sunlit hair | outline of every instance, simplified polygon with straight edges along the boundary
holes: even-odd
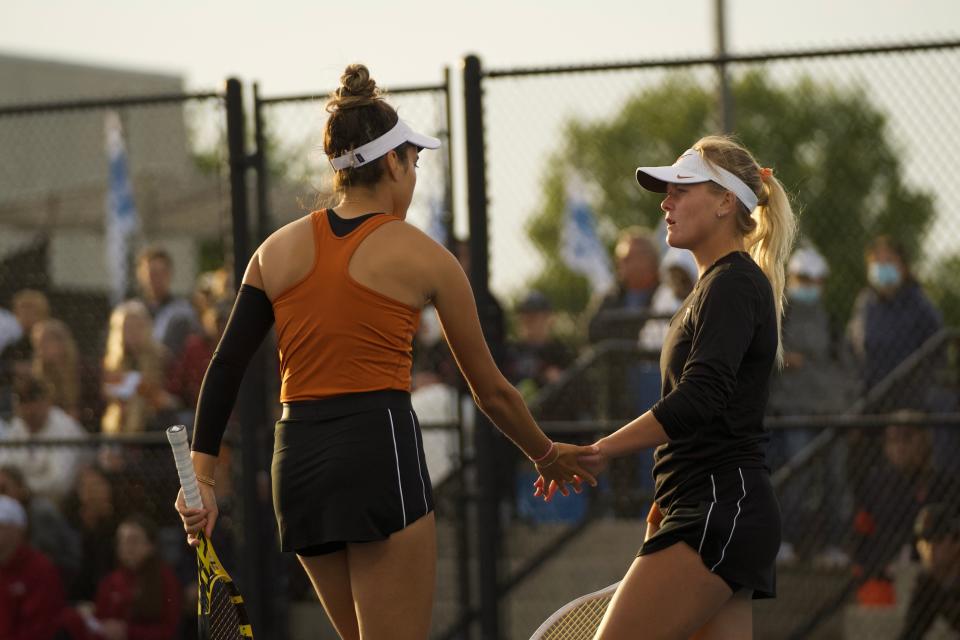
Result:
[[[129,317],[137,317],[145,323],[145,331],[149,334],[152,328],[152,320],[147,308],[142,302],[135,300],[130,300],[117,305],[112,311],[109,322],[109,327],[103,364],[106,371],[116,371],[135,368],[135,360],[139,354],[133,354],[126,343],[124,337],[124,327]]]
[[[777,360],[778,366],[782,366],[783,358],[782,335],[782,320],[785,303],[785,266],[791,254],[797,229],[796,219],[787,195],[782,185],[773,175],[761,176],[761,167],[749,151],[732,139],[721,136],[708,136],[699,140],[693,147],[708,161],[731,172],[741,180],[757,195],[759,205],[751,212],[738,200],[737,224],[739,230],[745,238],[747,250],[769,280],[773,290],[777,314],[778,336]],[[715,189],[724,190],[720,185],[710,182]]]
[[[152,321],[145,305],[141,301],[131,300],[117,306],[111,314],[103,364],[104,374],[140,372],[142,388],[153,389],[162,388],[167,351],[152,335]],[[141,432],[153,415],[154,410],[142,395],[138,393],[124,400],[110,399],[101,418],[101,428],[104,433]],[[123,329],[128,320],[137,317],[143,324],[144,342],[134,347],[126,342]]]
[[[328,157],[335,157],[361,146],[383,135],[397,124],[399,117],[393,107],[384,100],[382,92],[371,77],[366,66],[362,64],[352,64],[347,66],[340,79],[340,87],[332,93],[325,109],[329,114],[324,131],[324,151]],[[362,186],[374,186],[384,174],[384,157],[362,166],[334,171],[334,190],[342,193],[346,188]],[[403,143],[395,149],[402,163],[406,164],[408,143]]]
[[[57,318],[38,322],[31,330],[31,341],[35,350],[31,367],[33,375],[48,381],[52,387],[51,402],[69,413],[78,411],[80,396],[80,381],[79,358],[77,344],[68,326]],[[60,341],[63,351],[56,361],[48,361],[43,358],[40,347],[41,340],[45,335],[53,336]]]
[[[15,312],[21,305],[31,305],[35,307],[40,318],[45,319],[49,317],[50,313],[50,305],[47,297],[43,292],[33,289],[23,289],[18,291],[12,296],[11,305]]]

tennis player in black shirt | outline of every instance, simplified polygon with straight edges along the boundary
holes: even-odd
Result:
[[[654,470],[656,491],[645,540],[616,593],[596,637],[602,640],[629,638],[666,638],[743,639],[752,637],[752,599],[775,596],[775,559],[780,543],[780,512],[763,455],[766,438],[763,420],[772,368],[781,361],[780,326],[784,294],[784,264],[790,255],[796,224],[787,196],[770,169],[762,168],[747,150],[728,138],[710,136],[700,140],[671,166],[639,168],[635,174],[642,188],[666,194],[661,206],[665,213],[669,245],[692,251],[699,268],[700,280],[672,319],[661,355],[662,397],[650,411],[596,443],[600,452],[582,460],[598,472],[611,460],[657,445]]]

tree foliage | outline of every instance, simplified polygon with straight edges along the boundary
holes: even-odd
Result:
[[[863,249],[871,237],[884,232],[901,239],[910,249],[919,249],[934,214],[931,196],[904,183],[902,157],[888,129],[885,114],[872,104],[865,90],[858,87],[839,87],[805,77],[784,84],[761,71],[744,74],[731,83],[736,113],[736,137],[752,151],[762,165],[771,167],[790,193],[800,220],[801,237],[823,252],[833,272],[827,291],[828,307],[839,317],[845,319],[856,293],[864,284]],[[656,86],[638,91],[612,118],[595,121],[569,121],[561,137],[566,142],[549,161],[543,180],[543,205],[527,226],[528,235],[544,257],[545,267],[531,284],[545,291],[561,308],[575,312],[583,309],[590,293],[584,279],[568,270],[559,255],[559,236],[564,208],[564,180],[572,169],[597,187],[592,203],[601,228],[613,230],[639,224],[654,228],[662,217],[659,194],[646,193],[634,183],[634,166],[668,164],[700,137],[715,132],[715,94],[688,74],[677,73]],[[613,244],[613,232],[604,239]]]

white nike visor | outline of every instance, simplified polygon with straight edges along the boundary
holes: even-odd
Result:
[[[416,132],[404,121],[398,119],[397,124],[387,132],[375,139],[345,153],[328,159],[335,170],[340,170],[359,167],[369,163],[385,155],[391,150],[405,143],[409,143],[421,149],[437,149],[442,145],[439,139]]]
[[[758,204],[758,198],[750,188],[734,174],[709,162],[696,149],[687,149],[673,165],[657,167],[638,167],[636,171],[636,179],[642,187],[652,192],[665,193],[667,183],[682,184],[693,184],[713,181],[731,192],[752,212]]]

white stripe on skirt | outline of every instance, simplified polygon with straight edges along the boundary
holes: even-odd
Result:
[[[732,539],[735,530],[737,519],[741,512],[741,501],[745,498],[746,494],[745,481],[741,470],[738,466],[738,470],[741,478],[742,488],[742,495],[738,501],[737,506],[737,512],[734,518],[730,534],[727,541],[722,550],[720,559],[718,561],[710,570],[712,573],[716,568],[723,560],[725,553],[725,551]]]
[[[424,502],[425,514],[429,509],[425,491],[425,483],[420,462],[420,455],[421,447],[419,439],[417,436],[417,427],[413,412],[410,411],[411,422],[413,429],[415,440],[415,449],[418,466],[418,471],[420,476]]]
[[[706,519],[703,533],[698,550],[698,554],[701,554],[707,531],[712,511],[717,501],[715,481],[712,473],[710,476],[713,490],[713,501],[710,506]]]
[[[392,438],[394,447],[399,491],[400,493],[401,507],[403,514],[403,527],[405,528],[407,524],[407,518],[405,508],[399,462],[399,457],[397,448],[395,431],[392,411],[388,408],[388,414],[390,421]]]

